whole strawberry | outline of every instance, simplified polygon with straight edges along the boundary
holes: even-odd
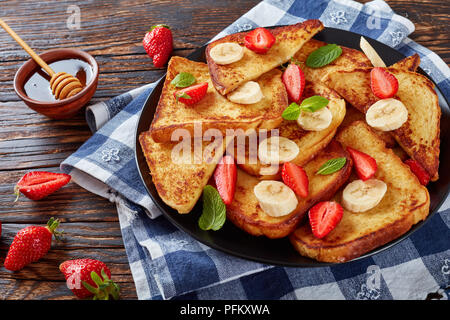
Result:
[[[65,185],[71,180],[71,176],[67,174],[61,173],[57,173],[41,171],[32,171],[24,175],[15,186],[14,190],[17,197],[16,202],[21,192],[28,198],[32,200],[39,200],[51,194],[59,189]]]
[[[48,222],[46,227],[40,226],[29,226],[20,230],[15,237],[8,251],[4,264],[5,268],[12,271],[17,271],[29,264],[37,261],[44,256],[50,250],[53,234],[58,239],[62,232],[55,231],[59,224],[59,220],[51,218]]]
[[[118,285],[111,280],[111,273],[107,266],[103,262],[92,259],[77,259],[63,262],[59,267],[60,271],[64,274],[68,288],[79,298],[82,299],[93,296],[93,300],[108,300],[110,295],[116,301],[119,297],[120,289]]]
[[[168,60],[173,49],[173,40],[172,33],[168,25],[158,25],[152,26],[150,30],[146,34],[143,39],[143,44],[144,48],[149,56],[153,59],[154,66],[159,68],[164,66]]]

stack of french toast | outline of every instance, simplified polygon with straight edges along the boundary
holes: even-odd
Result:
[[[209,223],[214,231],[219,229],[225,218],[247,233],[272,239],[287,237],[299,254],[324,262],[345,262],[360,256],[399,237],[429,214],[430,198],[426,185],[438,179],[441,113],[433,83],[426,77],[416,72],[420,62],[419,55],[407,57],[391,66],[385,66],[382,60],[362,37],[361,50],[325,43],[312,38],[324,28],[320,20],[308,20],[302,23],[268,29],[262,28],[226,36],[209,44],[206,49],[206,64],[174,56],[169,62],[164,84],[151,127],[139,137],[154,184],[161,199],[180,214],[189,213],[203,195],[203,213],[209,215],[199,223],[199,228]],[[221,197],[211,199],[205,188],[212,188]]]

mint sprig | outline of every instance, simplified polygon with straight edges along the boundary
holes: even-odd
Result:
[[[182,88],[188,87],[192,85],[196,82],[196,78],[191,74],[187,72],[181,72],[180,74],[179,72],[171,82],[171,84],[175,86],[175,87]]]
[[[338,58],[342,53],[342,48],[335,44],[327,44],[312,52],[308,57],[306,61],[306,65],[311,68],[319,68],[329,64]]]
[[[329,102],[329,100],[323,97],[319,96],[313,96],[308,98],[304,99],[300,105],[294,102],[289,105],[283,112],[282,115],[283,119],[288,120],[297,120],[300,115],[302,111],[309,112],[315,112],[327,106]]]
[[[217,231],[222,227],[225,222],[226,218],[226,207],[220,196],[219,192],[213,187],[208,185],[203,188],[203,211],[198,221],[199,227],[203,230],[212,230]]]
[[[347,158],[346,160],[346,158],[345,157],[337,158],[331,159],[324,163],[319,169],[316,173],[317,174],[322,175],[326,175],[331,174],[338,171],[343,168],[343,167],[346,163]]]

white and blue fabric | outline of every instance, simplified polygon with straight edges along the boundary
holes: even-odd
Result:
[[[140,179],[134,156],[136,125],[144,103],[155,84],[149,84],[103,103],[87,107],[86,117],[94,135],[61,164],[61,171],[72,175],[73,181],[88,190],[116,203],[125,247],[139,299],[425,299],[429,294],[436,293],[432,296],[448,299],[450,272],[450,199],[446,200],[438,212],[419,230],[397,245],[370,257],[345,264],[316,268],[290,268],[257,263],[237,258],[210,248],[198,242],[172,225],[161,213],[152,201]],[[282,25],[291,24],[314,18],[319,19],[327,26],[352,31],[380,41],[402,52],[406,56],[417,52],[421,58],[421,66],[438,85],[446,98],[450,100],[450,69],[436,54],[406,37],[414,31],[414,25],[407,19],[394,13],[384,1],[378,0],[363,4],[348,0],[291,0],[277,1],[267,0],[260,3],[219,34],[216,38],[260,26]]]

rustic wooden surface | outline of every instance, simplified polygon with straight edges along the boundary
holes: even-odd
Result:
[[[58,172],[59,164],[91,136],[82,113],[72,119],[63,121],[53,121],[29,109],[18,99],[13,89],[13,80],[15,72],[28,58],[25,52],[4,32],[0,31],[0,220],[3,224],[3,233],[0,239],[0,299],[74,299],[73,295],[66,287],[63,276],[58,269],[58,264],[67,259],[86,257],[101,259],[110,267],[114,279],[121,285],[121,299],[136,299],[136,293],[122,240],[115,206],[106,200],[90,193],[72,183],[42,201],[34,202],[23,197],[14,204],[13,186],[24,173],[31,170],[45,170]],[[97,102],[158,79],[165,71],[153,67],[141,44],[142,36],[151,25],[162,23],[171,25],[174,35],[175,55],[185,56],[204,43],[260,1],[256,0],[236,1],[232,0],[214,1],[111,1],[60,1],[8,0],[1,3],[0,16],[38,52],[53,48],[75,47],[94,55],[100,66],[99,86],[92,102]],[[394,0],[388,2],[395,11],[413,21],[417,29],[410,38],[438,53],[446,63],[450,62],[450,36],[448,30],[450,7],[449,2],[438,0]],[[59,218],[66,233],[66,242],[54,244],[51,251],[41,260],[16,273],[9,272],[2,266],[8,247],[17,231],[30,224],[43,224],[52,216]],[[66,26],[68,6],[74,4],[81,8],[81,30],[69,30]]]

